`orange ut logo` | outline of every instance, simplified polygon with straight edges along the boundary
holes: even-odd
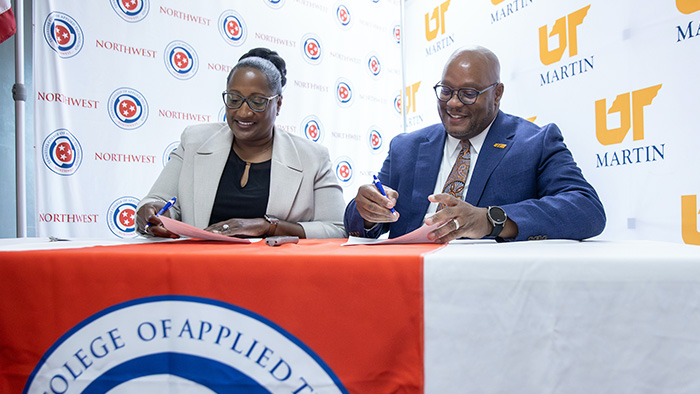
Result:
[[[411,110],[411,112],[416,112],[416,103],[415,99],[417,91],[422,81],[420,81],[410,86],[406,86],[406,97],[407,101],[406,106],[406,114]]]
[[[635,141],[644,139],[644,129],[643,108],[649,105],[656,96],[662,84],[654,86],[618,95],[609,110],[606,111],[606,99],[595,101],[596,134],[598,141],[603,145],[617,144],[622,142],[632,126],[633,132],[633,140]],[[608,129],[607,124],[607,114],[620,112],[620,128]]]
[[[577,26],[582,23],[591,5],[589,5],[564,17],[557,19],[552,28],[551,33],[547,34],[547,25],[539,27],[540,59],[544,65],[549,65],[558,61],[562,58],[564,52],[567,46],[567,18],[568,20],[568,32],[569,58],[578,54],[577,31]],[[549,51],[549,37],[553,37],[558,35],[558,48]]]
[[[449,6],[451,0],[448,0],[433,9],[431,17],[430,12],[425,14],[425,33],[427,41],[431,41],[436,38],[438,34],[438,29],[440,32],[440,34],[445,34],[445,13]],[[435,28],[431,30],[431,22],[433,19],[435,22]]]
[[[686,14],[690,14],[695,12],[700,11],[700,0],[676,0],[676,5],[678,10],[682,13]]]
[[[700,233],[698,230],[698,215],[700,215],[697,204],[697,195],[686,195],[681,196],[682,202],[682,235],[683,241],[687,244],[700,245]]]

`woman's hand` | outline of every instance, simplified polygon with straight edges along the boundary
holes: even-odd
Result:
[[[161,219],[155,214],[166,204],[162,202],[155,203],[148,203],[141,207],[137,212],[136,222],[137,230],[139,233],[156,237],[171,238],[175,239],[180,237],[180,236],[167,230],[163,225]],[[166,211],[163,215],[169,217],[170,217],[169,212]]]
[[[204,230],[228,236],[245,237],[262,237],[268,234],[270,224],[263,218],[243,219],[237,218],[233,218],[228,220],[216,223],[209,226]]]

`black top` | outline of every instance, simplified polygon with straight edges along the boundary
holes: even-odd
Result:
[[[209,225],[233,218],[262,218],[265,214],[269,198],[270,180],[271,160],[260,163],[252,163],[249,172],[248,182],[244,188],[240,187],[240,181],[247,163],[240,159],[232,148],[223,171],[217,191],[210,218]]]

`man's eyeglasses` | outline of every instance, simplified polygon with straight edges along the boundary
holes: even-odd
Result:
[[[470,105],[476,102],[478,95],[500,84],[497,82],[480,91],[470,88],[453,89],[445,85],[438,83],[433,87],[435,91],[437,97],[439,101],[445,102],[449,101],[453,96],[456,91],[459,101],[466,105]]]
[[[270,97],[260,96],[252,96],[247,98],[240,95],[236,93],[223,91],[222,95],[225,106],[230,109],[238,109],[246,102],[251,110],[257,112],[264,112],[267,108],[269,102],[273,99],[279,96],[279,94]]]

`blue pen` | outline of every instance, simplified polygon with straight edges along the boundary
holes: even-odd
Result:
[[[159,216],[164,213],[175,204],[176,200],[176,197],[174,197],[168,201],[156,214],[156,216]],[[144,227],[144,231],[147,231],[150,226],[152,225],[151,223],[147,223]]]
[[[373,183],[378,190],[383,196],[388,198],[388,197],[383,187],[383,186],[379,180],[376,175],[373,175],[374,181],[373,179]],[[393,213],[397,213],[396,212],[394,208],[391,208],[391,212]]]

